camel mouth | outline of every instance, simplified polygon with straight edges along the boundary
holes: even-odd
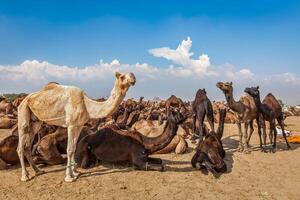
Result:
[[[219,82],[216,84],[216,87],[221,88],[222,84],[223,83]]]

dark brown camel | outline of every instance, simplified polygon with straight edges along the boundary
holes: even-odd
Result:
[[[153,138],[149,138],[141,134],[133,133],[129,131],[121,131],[112,127],[107,127],[100,129],[97,133],[89,135],[79,141],[75,155],[76,161],[80,167],[87,168],[92,163],[91,159],[111,162],[124,161],[128,161],[132,163],[135,169],[144,170],[152,170],[163,171],[162,159],[152,158],[148,157],[150,153],[157,151],[165,147],[172,139],[176,134],[178,128],[178,124],[183,122],[184,118],[180,113],[171,111],[168,118],[164,133],[157,137]]]
[[[198,119],[199,125],[199,135],[200,137],[204,136],[204,124],[203,126],[205,116],[207,116],[207,119],[209,123],[212,132],[213,130],[214,132],[214,119],[212,106],[211,102],[207,97],[205,89],[199,89],[196,94],[195,98],[192,104],[193,118],[193,132],[195,135],[196,129],[196,122]]]
[[[233,89],[232,82],[219,82],[216,84],[216,88],[217,87],[224,92],[227,103],[229,108],[233,111],[234,111],[237,116],[237,124],[239,132],[239,144],[238,151],[248,153],[249,151],[248,128],[250,124],[250,134],[251,136],[254,130],[253,125],[253,120],[256,119],[256,121],[259,128],[259,115],[258,115],[256,106],[254,100],[251,96],[247,94],[239,99],[239,101],[235,101],[233,95]],[[260,142],[260,146],[262,149],[262,144],[260,128],[258,131]],[[242,123],[244,123],[245,130],[243,133],[242,128]]]
[[[215,173],[223,173],[227,171],[226,163],[222,160],[225,156],[225,151],[224,151],[221,139],[223,135],[225,116],[226,118],[226,109],[220,109],[219,112],[220,112],[219,117],[219,126],[217,132],[211,131],[210,132],[206,134],[206,136],[204,140],[200,140],[195,153],[191,161],[191,163],[194,168],[201,169],[205,169],[211,172],[215,175],[217,174]]]
[[[265,121],[269,121],[270,125],[270,131],[269,135],[271,145],[273,142],[273,152],[277,151],[276,150],[276,145],[277,131],[275,125],[275,119],[276,119],[282,130],[283,135],[285,139],[288,150],[290,147],[289,143],[288,143],[284,129],[284,118],[283,114],[282,109],[278,101],[273,94],[269,93],[264,99],[261,103],[260,97],[259,86],[256,87],[246,88],[245,91],[247,93],[253,97],[257,107],[257,112],[262,114],[263,117]],[[266,144],[266,129],[265,124],[263,124],[264,134],[264,144]],[[274,135],[274,144],[273,141],[273,133]]]
[[[11,135],[7,137],[0,142],[0,169],[4,169],[8,167],[10,165],[14,165],[18,163],[19,163],[19,158],[17,152],[18,140],[18,136],[14,135]]]

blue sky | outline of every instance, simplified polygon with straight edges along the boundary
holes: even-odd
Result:
[[[81,68],[99,63],[100,59],[110,63],[114,58],[123,63],[133,64],[138,63],[146,63],[152,66],[165,69],[172,65],[180,67],[178,63],[174,63],[163,56],[153,56],[148,50],[163,47],[174,49],[184,40],[190,37],[192,41],[192,52],[195,59],[202,54],[208,54],[212,65],[216,67],[227,65],[233,66],[237,70],[247,68],[255,75],[277,76],[284,73],[295,74],[297,85],[300,74],[300,38],[300,1],[257,0],[251,1],[200,1],[186,0],[160,1],[156,0],[148,1],[57,1],[16,1],[0,1],[0,65],[18,65],[27,60],[46,61],[60,66],[64,65]],[[300,102],[300,97],[296,101]]]

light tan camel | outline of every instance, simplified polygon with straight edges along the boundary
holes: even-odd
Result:
[[[116,80],[110,96],[106,101],[100,102],[95,101],[87,97],[84,91],[76,87],[60,85],[56,83],[49,83],[41,90],[27,96],[18,107],[18,116],[19,138],[18,152],[22,169],[21,181],[25,181],[29,180],[29,174],[25,167],[24,156],[25,155],[36,175],[44,173],[38,169],[33,162],[31,155],[31,148],[34,135],[37,133],[41,126],[42,122],[46,122],[48,124],[67,128],[68,133],[67,156],[67,164],[65,182],[73,182],[78,176],[78,172],[75,171],[76,164],[74,160],[74,155],[78,138],[82,128],[89,119],[100,118],[111,115],[117,108],[124,98],[130,86],[135,84],[136,80],[133,73],[124,73],[116,72],[115,74]]]
[[[247,153],[249,151],[248,136],[248,128],[250,124],[250,134],[251,136],[254,130],[253,125],[253,120],[256,119],[258,125],[259,123],[259,118],[257,114],[257,108],[255,104],[254,100],[250,95],[246,94],[246,95],[241,97],[239,101],[235,101],[233,95],[233,89],[232,82],[228,82],[224,83],[219,81],[216,85],[218,88],[224,92],[227,103],[229,108],[233,110],[236,114],[238,119],[237,122],[239,133],[239,151],[243,151]],[[262,148],[261,134],[260,129],[258,129],[260,140],[260,145]],[[244,133],[243,133],[241,125],[243,122],[244,124],[245,129]],[[244,137],[244,141],[243,143],[243,139]]]

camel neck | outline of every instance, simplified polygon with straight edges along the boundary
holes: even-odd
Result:
[[[239,107],[238,102],[235,101],[233,97],[233,91],[225,93],[226,100],[229,108],[236,112],[239,112]]]
[[[89,114],[90,118],[94,119],[97,118],[101,118],[106,117],[112,114],[118,107],[118,106],[124,98],[126,93],[126,91],[122,91],[116,86],[116,82],[115,85],[111,92],[111,94],[109,98],[106,101],[100,102],[95,101],[89,98],[85,95],[84,98],[86,108]]]

